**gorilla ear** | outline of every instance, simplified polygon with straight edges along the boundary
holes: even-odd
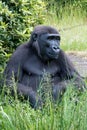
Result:
[[[37,34],[35,32],[32,37],[34,42],[35,41],[37,40]]]

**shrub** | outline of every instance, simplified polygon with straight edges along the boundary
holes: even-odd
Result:
[[[0,1],[0,50],[0,57],[2,65],[3,65],[4,61],[8,56],[9,58],[9,54],[11,54],[16,47],[24,41],[26,41],[29,37],[33,27],[34,26],[38,24],[42,24],[44,21],[44,17],[45,3],[40,0],[8,0],[4,0]]]

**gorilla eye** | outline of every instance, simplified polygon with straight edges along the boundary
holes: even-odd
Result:
[[[60,36],[50,36],[46,39],[51,40],[60,40]]]
[[[48,36],[47,40],[48,39],[49,40],[53,40],[54,38],[54,36]]]
[[[58,36],[57,35],[56,40],[60,40],[60,36]]]

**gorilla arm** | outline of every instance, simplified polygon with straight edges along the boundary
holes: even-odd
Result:
[[[61,51],[58,58],[57,63],[57,64],[60,68],[60,72],[58,74],[58,78],[59,76],[61,80],[58,82],[54,83],[54,85],[52,89],[53,89],[52,93],[54,100],[61,99],[62,96],[66,90],[69,85],[70,87],[70,85],[75,87],[76,88],[81,92],[85,90],[86,88],[85,82],[83,80],[79,74],[75,69],[73,65],[70,61],[66,55],[63,51]]]
[[[20,54],[18,50],[17,50],[15,54],[13,54],[13,55],[8,63],[6,68],[4,72],[4,77],[6,82],[5,82],[8,87],[13,91],[11,92],[14,92],[14,86],[16,82],[17,88],[17,92],[20,96],[21,93],[25,98],[29,98],[29,100],[31,104],[31,105],[34,109],[36,106],[35,106],[37,103],[37,106],[41,106],[42,102],[40,98],[38,97],[36,92],[33,90],[32,86],[28,86],[26,85],[22,82],[23,78],[23,76],[25,76],[23,68],[23,63],[24,63],[26,62],[22,60],[24,60],[26,56],[24,54],[24,58],[23,56],[20,57]],[[27,51],[26,49],[25,54]],[[17,56],[18,54],[19,56]],[[15,93],[11,93],[13,94]]]
[[[74,66],[65,53],[61,50],[60,53],[58,61],[58,65],[60,66],[60,71],[61,69],[60,73],[60,77],[65,80],[69,80],[72,82],[70,83],[74,83],[72,84],[79,89],[83,90],[86,86],[85,87],[85,83],[80,75],[76,70],[74,67]]]

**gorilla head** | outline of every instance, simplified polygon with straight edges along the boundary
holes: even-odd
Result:
[[[39,56],[45,60],[57,59],[58,57],[58,56],[60,49],[60,36],[58,32],[54,28],[47,26],[36,26],[32,34],[32,37],[31,37],[33,41],[33,45],[37,51]]]

